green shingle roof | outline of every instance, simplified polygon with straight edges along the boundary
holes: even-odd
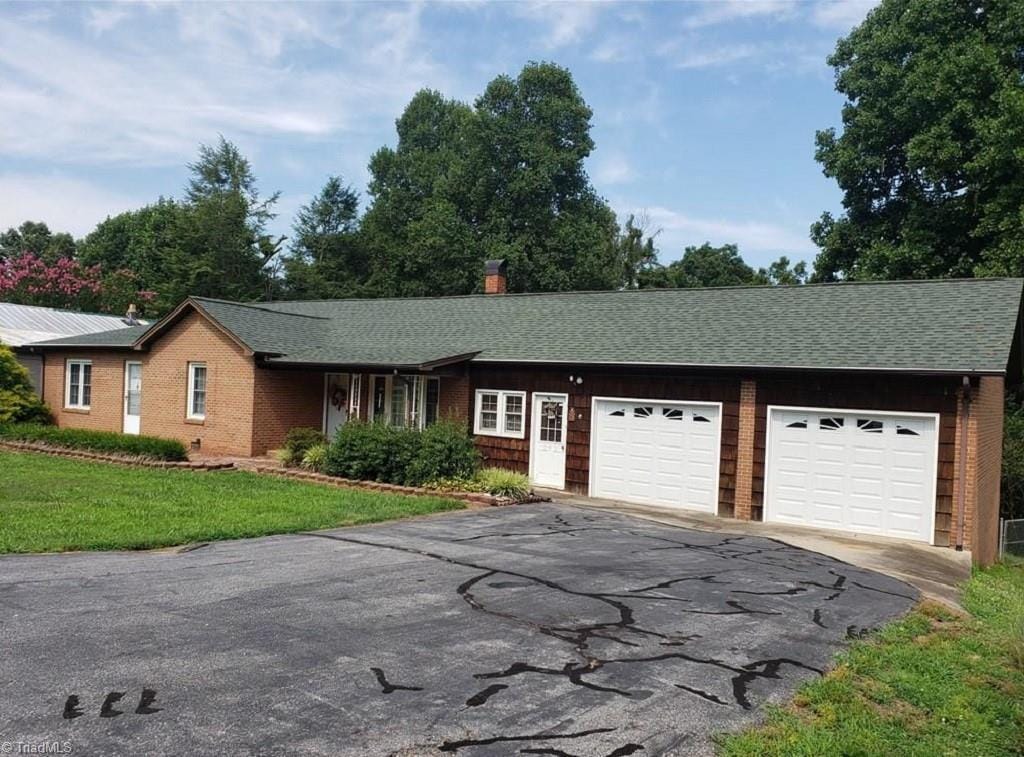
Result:
[[[130,349],[137,339],[149,329],[149,325],[135,326],[101,332],[85,334],[33,343],[23,346],[28,347],[93,347]]]
[[[256,352],[268,355],[269,361],[295,364],[421,366],[469,354],[474,362],[524,362],[644,364],[742,368],[787,368],[969,373],[1000,373],[1006,371],[1024,284],[1020,279],[953,280],[849,283],[784,287],[755,287],[513,295],[482,295],[436,298],[276,302],[247,305],[194,297],[194,302]]]

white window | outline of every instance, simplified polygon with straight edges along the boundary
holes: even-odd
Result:
[[[360,414],[361,375],[357,373],[352,375],[351,379],[349,400],[350,404],[349,413],[352,418],[358,419]]]
[[[66,364],[66,380],[65,403],[66,408],[86,410],[90,408],[91,400],[91,372],[92,368],[91,361],[85,360],[68,360]]]
[[[437,421],[439,410],[439,394],[440,378],[415,375],[380,375],[372,377],[369,419],[401,427],[408,426],[423,428]]]
[[[206,410],[207,388],[207,369],[205,363],[188,363],[188,387],[187,418],[195,420],[205,420]]]
[[[476,409],[474,421],[474,434],[520,438],[525,438],[525,407],[526,393],[521,391],[510,391],[482,389],[476,391]]]

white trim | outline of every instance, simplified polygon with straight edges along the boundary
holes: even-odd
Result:
[[[187,364],[187,397],[186,418],[189,420],[205,420],[208,401],[209,377],[209,372],[205,361],[189,361]],[[203,391],[204,399],[204,413],[198,414],[193,412],[194,403],[195,381],[195,369],[201,367],[204,371],[204,387]]]
[[[549,397],[563,399],[564,405],[562,420],[563,468],[563,477],[561,489],[565,489],[567,477],[567,462],[569,399],[568,393],[534,391],[530,397],[530,427],[527,447],[528,459],[528,477],[531,483],[533,482],[534,464],[533,444],[534,440],[533,428],[537,420],[538,414],[534,411],[537,398]],[[525,419],[525,411],[526,403],[524,399],[524,427],[526,426]]]
[[[724,420],[722,402],[704,401],[676,400],[645,398],[605,396],[593,396],[591,404],[590,442],[589,447],[588,495],[593,497],[594,483],[596,471],[595,465],[597,446],[597,436],[594,429],[597,417],[596,406],[598,401],[641,402],[660,404],[712,407],[718,409],[718,428],[717,451],[714,475],[715,486],[714,515],[718,517],[719,511],[721,488],[721,477],[720,473],[722,454],[722,435]]]
[[[124,372],[123,376],[124,388],[122,426],[122,432],[138,434],[141,430],[141,402],[142,380],[142,362],[135,360],[126,360],[124,364]],[[136,416],[130,416],[139,418],[140,424],[140,430],[132,432],[126,431],[126,422],[129,415],[128,411],[129,391],[129,378],[130,366],[137,365],[139,368],[139,383],[140,401],[139,414]]]
[[[358,420],[360,411],[360,403],[361,383],[362,373],[352,373],[350,381],[349,410],[349,417]]]
[[[473,417],[473,431],[475,435],[505,438],[526,439],[527,399],[527,391],[519,390],[485,389],[477,389],[474,394]],[[498,396],[497,421],[497,427],[493,429],[483,429],[480,424],[480,394],[493,394]],[[506,411],[507,399],[511,396],[519,396],[522,400],[522,421],[520,431],[508,431],[505,426],[506,422]]]
[[[940,413],[882,410],[780,405],[767,405],[765,414],[766,432],[764,459],[764,477],[762,507],[762,522],[770,522],[770,456],[772,437],[771,431],[772,427],[771,419],[773,411],[802,411],[820,413],[860,414],[919,418],[934,420],[934,451],[933,458],[935,465],[930,483],[931,493],[931,501],[928,544],[935,546],[935,527],[937,504],[937,480],[939,469],[938,455],[941,418]],[[860,533],[851,530],[846,533]],[[816,528],[809,524],[807,528]]]
[[[92,365],[92,359],[65,359],[65,377],[64,408],[76,410],[91,410]],[[71,365],[79,365],[78,402],[72,405],[70,401],[71,382]],[[85,383],[84,380],[84,366],[90,367],[90,404],[83,403],[83,399]]]

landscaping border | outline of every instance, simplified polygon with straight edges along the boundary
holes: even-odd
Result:
[[[516,499],[496,496],[481,492],[446,491],[422,487],[406,486],[380,482],[354,480],[300,469],[265,466],[257,466],[254,472],[300,481],[341,487],[365,489],[391,493],[415,495],[426,495],[459,500],[492,507],[550,501],[546,498],[532,493],[523,498]]]
[[[107,462],[141,467],[201,471],[210,471],[231,470],[236,468],[233,462],[166,461],[137,456],[127,456],[93,452],[63,447],[57,447],[38,443],[11,441],[0,441],[0,449],[7,449],[13,451],[27,451],[72,459]]]

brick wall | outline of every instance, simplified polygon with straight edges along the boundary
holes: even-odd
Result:
[[[124,367],[126,359],[137,359],[137,353],[125,352],[66,352],[48,352],[44,358],[43,381],[43,397],[53,412],[57,424],[63,427],[85,428],[95,430],[121,432],[123,427]],[[66,361],[70,359],[92,360],[91,391],[90,409],[86,410],[68,409],[64,407]]]
[[[468,424],[471,417],[471,399],[470,380],[467,374],[462,376],[442,376],[440,381],[439,394],[439,418],[463,422]]]
[[[973,458],[968,458],[968,468],[973,467],[974,488],[973,511],[968,521],[971,526],[966,544],[971,548],[973,560],[982,565],[989,565],[997,559],[1001,472],[1004,400],[1004,381],[1002,377],[980,377],[972,406]]]
[[[198,438],[201,452],[209,454],[247,455],[252,454],[255,365],[245,351],[202,316],[191,312],[153,343],[148,353],[139,353],[143,363],[141,433],[178,439],[187,445]],[[205,420],[187,420],[188,362],[204,362],[207,368],[207,391]]]
[[[280,370],[256,368],[253,413],[252,455],[262,455],[271,450],[281,447],[289,429],[301,426],[322,429],[323,423],[324,372]]]
[[[740,387],[738,421],[735,497],[734,517],[745,520],[752,519],[752,490],[756,417],[756,401],[757,385],[754,380],[741,380]]]

